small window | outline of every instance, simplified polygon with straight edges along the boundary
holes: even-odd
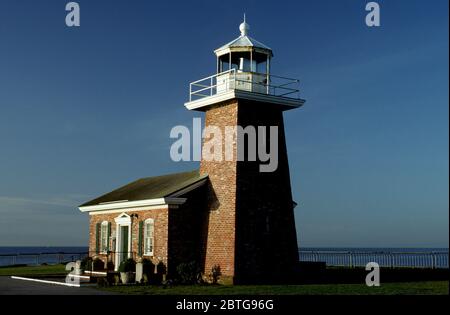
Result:
[[[153,256],[154,248],[154,220],[152,219],[146,219],[144,225],[144,255],[151,256]]]
[[[108,249],[108,243],[109,239],[108,230],[108,223],[107,221],[103,221],[101,224],[100,242],[101,248],[100,246],[100,251],[103,253],[107,253]]]

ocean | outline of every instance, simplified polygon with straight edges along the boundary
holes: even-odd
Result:
[[[51,264],[55,264],[63,262],[73,261],[84,258],[88,251],[88,247],[0,247],[0,266],[19,265],[30,265]]]
[[[28,254],[49,253],[59,253],[63,252],[68,253],[79,253],[88,251],[88,247],[84,246],[85,247],[0,247],[0,255],[13,254]]]

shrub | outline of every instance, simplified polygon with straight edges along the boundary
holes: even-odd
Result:
[[[201,274],[201,269],[199,265],[194,261],[187,263],[182,263],[176,267],[179,282],[183,284],[195,284],[201,282],[202,277]]]
[[[210,277],[212,284],[217,284],[219,279],[222,274],[221,273],[221,269],[219,265],[215,265],[214,267],[213,265],[211,272]]]
[[[102,260],[99,258],[95,258],[92,263],[93,265],[93,270],[96,271],[100,270],[104,270],[104,264],[103,260]]]
[[[87,256],[81,262],[81,266],[80,264],[81,269],[87,271],[91,271],[92,269],[92,258]]]
[[[115,266],[113,262],[112,261],[108,261],[107,264],[107,270],[112,271],[113,271]]]
[[[104,262],[99,258],[92,259],[91,257],[85,257],[81,262],[80,266],[82,270],[88,271],[92,271],[92,270],[96,271],[100,270],[104,270]]]
[[[155,266],[152,262],[152,261],[146,258],[145,257],[142,261],[143,267],[143,273],[146,274],[150,274],[154,273],[154,270]]]
[[[136,264],[134,260],[131,258],[130,258],[121,262],[121,263],[119,266],[119,272],[134,272],[136,268]]]
[[[152,261],[146,258],[145,257],[142,261],[143,269],[143,278],[141,281],[141,282],[146,283],[158,283],[157,278],[155,274],[155,266],[152,262]]]
[[[150,281],[154,284],[161,284],[165,279],[167,272],[167,268],[165,264],[161,261],[159,261],[159,262],[156,266],[152,274],[151,273]],[[156,268],[156,272],[155,274],[155,270]]]

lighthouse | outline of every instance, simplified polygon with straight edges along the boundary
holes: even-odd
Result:
[[[245,18],[239,27],[240,36],[214,51],[217,62],[216,74],[190,83],[189,90],[189,99],[185,104],[186,109],[204,112],[205,118],[205,128],[213,127],[225,134],[227,128],[235,128],[244,132],[239,136],[232,139],[233,158],[219,161],[201,158],[199,174],[208,178],[206,195],[207,211],[203,234],[202,255],[204,272],[208,273],[215,266],[220,266],[222,277],[234,283],[250,283],[272,281],[285,281],[296,269],[298,262],[298,248],[294,215],[295,203],[292,196],[283,117],[283,112],[301,107],[305,101],[299,96],[299,80],[271,74],[272,60],[274,56],[272,49],[250,36],[250,27]],[[246,150],[244,156],[250,157],[249,149],[250,141],[257,141],[257,150],[265,150],[272,141],[277,151],[277,168],[270,172],[261,172],[260,164],[266,162],[259,156],[255,159],[238,160],[239,150]],[[277,129],[276,139],[267,138],[267,130],[272,127]],[[230,146],[230,139],[224,138],[222,147]],[[253,128],[254,134],[245,131]]]
[[[184,104],[187,109],[202,112],[205,116],[205,131],[209,128],[213,133],[204,133],[200,168],[192,171],[140,178],[78,206],[80,211],[89,214],[89,255],[104,262],[105,270],[118,271],[123,263],[130,259],[142,261],[147,260],[157,267],[157,273],[169,279],[180,279],[179,267],[196,264],[207,280],[212,274],[219,275],[221,283],[249,283],[286,282],[292,279],[298,263],[298,248],[294,215],[295,203],[292,196],[283,117],[284,112],[301,107],[304,103],[299,94],[299,80],[275,75],[271,73],[273,54],[272,49],[251,37],[249,26],[245,20],[239,27],[239,37],[215,50],[217,68],[214,75],[189,83],[189,100]],[[222,157],[222,152],[209,155],[211,149],[225,149],[226,156]],[[209,146],[212,136],[215,146]]]

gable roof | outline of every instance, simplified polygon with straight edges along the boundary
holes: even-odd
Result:
[[[167,197],[208,177],[208,175],[200,175],[198,170],[188,172],[176,173],[153,177],[142,178],[128,184],[94,199],[79,206],[80,207],[90,206],[119,201],[135,201],[153,199]]]

